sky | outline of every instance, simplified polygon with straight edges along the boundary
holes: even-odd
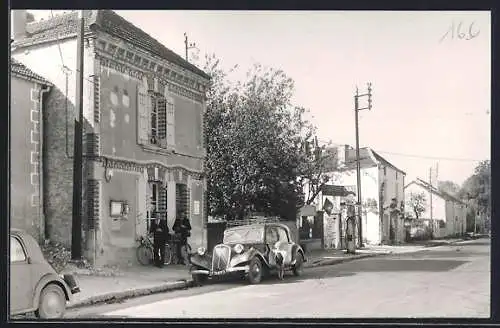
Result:
[[[115,11],[180,55],[184,56],[184,32],[188,35],[190,42],[195,42],[202,59],[205,53],[215,53],[226,68],[239,64],[235,79],[243,79],[247,70],[255,63],[284,70],[295,82],[294,103],[310,110],[310,120],[318,127],[319,140],[355,146],[354,95],[357,86],[361,93],[365,93],[367,81],[372,83],[373,109],[359,112],[360,147],[370,146],[393,164],[407,173],[406,183],[415,178],[428,179],[430,166],[439,165],[439,180],[450,180],[461,185],[481,160],[490,160],[491,120],[490,112],[491,92],[491,19],[488,11],[432,12],[344,11],[128,11]],[[50,11],[32,11],[37,19],[50,16]]]

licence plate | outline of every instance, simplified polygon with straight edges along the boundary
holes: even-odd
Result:
[[[224,271],[217,271],[212,273],[213,275],[217,276],[224,275],[226,273],[225,269]]]

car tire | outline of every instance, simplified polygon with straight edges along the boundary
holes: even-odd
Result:
[[[258,284],[261,282],[263,273],[262,266],[262,262],[257,258],[255,257],[250,261],[249,266],[249,271],[247,275],[248,282],[251,284]]]
[[[55,284],[50,284],[44,287],[40,295],[39,301],[38,308],[35,312],[36,316],[41,319],[53,319],[62,318],[65,312],[66,308],[66,299],[65,294],[61,287]]]
[[[192,274],[192,276],[193,282],[195,286],[203,286],[204,283],[206,283],[208,277],[206,276],[208,275],[198,274]]]
[[[203,274],[197,274],[191,273],[192,279],[195,286],[202,286],[208,280],[208,276]],[[189,272],[190,272],[199,268],[193,265],[190,265]]]
[[[298,276],[302,275],[303,271],[303,267],[304,259],[302,254],[301,253],[297,253],[296,256],[296,261],[293,267],[293,274],[296,276]]]

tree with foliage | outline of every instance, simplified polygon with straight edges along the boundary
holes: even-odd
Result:
[[[205,115],[205,132],[207,147],[207,156],[205,168],[207,174],[209,213],[214,216],[222,216],[232,219],[243,218],[251,212],[258,212],[294,220],[297,209],[304,204],[303,186],[308,178],[317,183],[314,179],[319,158],[319,147],[316,147],[316,154],[312,154],[308,149],[314,139],[314,127],[304,118],[305,108],[292,105],[293,81],[283,71],[256,65],[247,72],[245,81],[231,82],[227,75],[237,68],[236,66],[227,72],[220,67],[220,60],[213,56],[207,56],[204,70],[211,76],[212,84],[207,96],[207,109]]]
[[[461,187],[457,184],[451,181],[447,181],[449,180],[445,181],[438,181],[438,190],[439,190],[445,193],[453,196],[457,196],[459,194],[460,190]]]
[[[473,230],[475,216],[477,212],[479,212],[489,218],[491,217],[491,164],[489,160],[487,160],[479,163],[475,169],[474,174],[467,178],[459,192],[459,197],[465,201],[469,206],[469,210],[467,214],[467,230],[469,231]]]
[[[410,212],[406,212],[408,217],[413,217],[413,213],[414,214],[416,219],[419,219],[424,212],[425,212],[427,204],[427,200],[426,195],[424,192],[416,193],[411,192],[413,193],[410,193],[408,198],[406,202],[406,206],[405,208]]]

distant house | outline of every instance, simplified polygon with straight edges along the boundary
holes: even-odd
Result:
[[[401,208],[404,204],[404,186],[406,173],[392,164],[372,149],[367,147],[360,149],[361,180],[363,211],[362,219],[363,241],[370,244],[376,244],[396,242],[403,242],[405,238]],[[344,246],[342,242],[345,238],[346,218],[345,208],[340,208],[340,203],[344,201],[349,194],[357,195],[356,153],[354,148],[347,145],[338,145],[329,150],[335,157],[326,174],[331,177],[327,185],[318,195],[314,202],[318,211],[323,209],[325,200],[328,199],[333,205],[340,220],[335,224],[339,227],[337,237],[340,241],[335,243],[339,248]],[[324,234],[329,234],[326,226]]]
[[[405,238],[402,216],[400,214],[405,201],[404,194],[404,186],[406,173],[391,163],[371,148],[365,147],[360,149],[361,185],[361,193],[363,209],[362,219],[363,241],[369,244],[396,243],[403,242]],[[356,150],[348,145],[340,145],[338,149],[338,169],[331,173],[333,183],[343,186],[357,194]]]
[[[40,242],[46,238],[46,231],[45,218],[43,210],[43,161],[42,150],[44,146],[42,134],[44,126],[42,118],[47,106],[47,94],[53,85],[43,77],[35,73],[30,69],[18,61],[11,59],[10,66],[10,86],[11,90],[10,119],[11,128],[10,133],[10,200],[11,204],[10,211],[10,227],[25,230]]]
[[[83,107],[84,111],[84,127],[83,236],[84,254],[97,265],[136,262],[137,239],[148,230],[150,219],[157,217],[167,219],[170,230],[177,215],[187,215],[191,220],[192,229],[189,241],[193,249],[206,245],[206,183],[203,170],[206,153],[203,130],[203,114],[206,108],[206,92],[210,79],[208,75],[111,10],[85,10]],[[75,113],[77,34],[79,17],[76,11],[40,21],[26,22],[26,10],[13,12],[14,41],[11,45],[11,56],[54,84],[49,98],[52,108],[43,118],[47,123],[45,137],[48,146],[45,155],[45,209],[50,237],[69,246],[71,242],[72,219],[73,125]]]
[[[407,199],[410,199],[411,194],[423,193],[426,195],[425,210],[419,217],[424,220],[431,220],[431,230],[435,238],[456,236],[465,233],[466,229],[466,221],[467,205],[459,199],[438,189],[426,182],[420,179],[416,179],[405,186],[405,194]],[[431,196],[432,198],[432,209],[431,206]]]

